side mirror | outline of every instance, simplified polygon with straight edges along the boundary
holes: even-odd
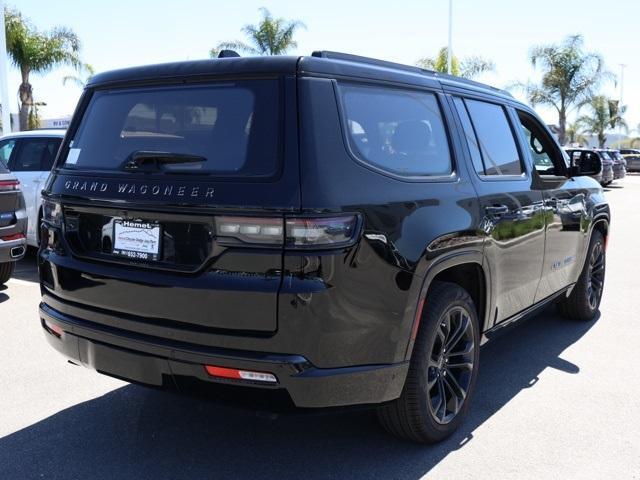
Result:
[[[597,155],[581,155],[580,152],[574,152],[571,158],[571,165],[570,170],[571,176],[591,176],[599,174],[602,168],[601,161]]]

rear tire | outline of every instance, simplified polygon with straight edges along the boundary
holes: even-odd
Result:
[[[0,263],[0,285],[5,284],[11,277],[14,271],[15,266],[15,262],[8,262],[4,263]]]
[[[592,234],[588,251],[582,271],[571,293],[568,297],[562,297],[557,304],[559,312],[565,317],[573,320],[588,321],[593,319],[599,307],[603,291],[606,267],[606,253],[604,247],[604,235],[598,230],[594,230]]]
[[[418,334],[415,341],[408,374],[400,398],[378,408],[377,413],[381,425],[390,433],[398,437],[422,443],[432,443],[440,441],[453,434],[462,421],[470,402],[477,378],[479,362],[479,324],[474,303],[467,291],[455,284],[446,282],[435,282],[428,292]]]

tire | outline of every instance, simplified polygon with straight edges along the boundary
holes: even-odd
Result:
[[[11,277],[14,271],[15,266],[15,262],[8,262],[4,263],[0,263],[0,285],[5,284]]]
[[[557,304],[559,312],[565,317],[574,320],[585,321],[589,321],[593,319],[598,311],[604,286],[606,266],[606,254],[604,246],[604,238],[602,234],[599,230],[594,230],[590,242],[589,247],[581,273],[571,293],[568,297],[563,297]]]
[[[470,402],[477,378],[479,362],[479,324],[474,303],[467,291],[453,283],[435,282],[428,292],[419,330],[415,341],[408,374],[400,398],[377,408],[377,416],[384,429],[398,437],[421,443],[434,443],[442,440],[454,433],[462,421]],[[453,340],[463,322],[466,327],[457,342]],[[447,398],[447,391],[449,396],[442,407],[441,397]],[[446,355],[444,347],[448,344],[450,353]],[[454,395],[454,389],[458,391],[459,395]]]

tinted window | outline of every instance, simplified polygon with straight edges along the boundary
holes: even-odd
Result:
[[[60,139],[40,138],[34,138],[32,139],[22,139],[20,142],[20,147],[17,152],[17,155],[11,163],[12,170],[19,172],[22,171],[50,171],[61,141]]]
[[[13,150],[16,144],[16,139],[3,140],[5,141],[0,142],[0,163],[4,165],[5,168],[8,164]]]
[[[465,102],[474,127],[485,168],[485,175],[519,175],[523,172],[515,140],[503,106],[480,101],[467,99]]]
[[[47,139],[47,143],[45,151],[43,152],[43,156],[41,160],[41,171],[49,171],[52,169],[54,161],[61,143],[62,139],[58,138],[51,138]]]
[[[473,127],[463,100],[459,97],[455,97],[454,102],[460,118],[471,156],[474,167],[477,173],[483,175],[485,174],[485,170],[479,145]]]
[[[432,93],[387,88],[342,85],[341,91],[345,112],[349,145],[360,160],[393,173],[406,176],[434,176],[451,174],[452,169],[449,145],[437,99]]]
[[[94,93],[73,140],[64,166],[70,168],[117,169],[136,152],[146,151],[193,155],[203,157],[206,161],[163,165],[163,169],[226,175],[260,176],[273,174],[277,168],[280,123],[278,80],[250,80],[195,86],[160,87],[99,91]]]

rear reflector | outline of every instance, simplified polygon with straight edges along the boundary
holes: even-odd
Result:
[[[49,322],[45,319],[43,319],[43,321],[44,325],[49,332],[55,336],[59,338],[61,338],[64,332],[62,328],[50,322]]]
[[[0,237],[0,240],[7,241],[11,241],[15,240],[24,239],[25,237],[25,235],[21,233],[17,233],[19,234],[15,234],[7,236]]]
[[[214,377],[261,382],[272,383],[277,383],[277,378],[271,373],[251,371],[228,368],[209,365],[205,365],[205,369],[208,374]]]
[[[0,181],[0,192],[11,191],[15,191],[19,190],[20,182],[17,180],[3,180],[5,181]]]
[[[423,311],[426,298],[422,297],[419,302],[413,324],[412,328],[411,337],[411,341],[416,339]]]

